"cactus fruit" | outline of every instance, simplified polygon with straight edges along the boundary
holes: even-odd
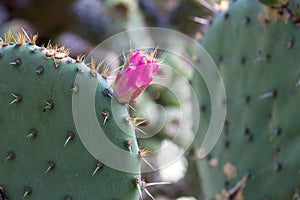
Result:
[[[139,198],[140,182],[136,183],[140,176],[140,162],[139,151],[134,132],[134,126],[123,119],[130,114],[128,114],[126,105],[119,105],[113,97],[106,80],[92,69],[88,68],[79,56],[76,60],[69,58],[67,49],[54,47],[50,48],[35,46],[36,37],[29,39],[26,34],[19,34],[14,43],[12,35],[8,33],[0,43],[0,106],[0,136],[1,140],[0,155],[1,162],[0,167],[0,200],[7,196],[10,199],[95,199],[110,200],[115,199],[126,200]],[[126,152],[131,159],[127,162],[123,162],[121,168],[132,168],[132,172],[119,171],[105,164],[105,160],[98,160],[86,149],[76,128],[72,113],[72,97],[82,94],[86,88],[82,85],[74,83],[76,77],[86,77],[87,81],[91,80],[97,85],[94,108],[97,115],[97,119],[107,138],[119,149]],[[111,103],[116,104],[118,108],[117,113],[111,113]],[[102,149],[109,157],[118,156],[109,154],[106,149]],[[117,125],[117,121],[126,124],[121,128]],[[82,117],[87,126],[90,119]],[[81,127],[85,131],[88,127]],[[86,131],[80,134],[88,134]]]
[[[127,56],[128,62],[124,64],[124,69],[117,75],[116,80],[114,86],[114,95],[120,103],[127,103],[135,101],[138,96],[149,86],[152,81],[154,75],[156,75],[158,71],[158,61],[155,57],[154,59],[155,51],[149,55],[144,51],[141,50],[136,52],[132,52]]]
[[[299,141],[299,134],[300,126],[298,119],[300,114],[299,103],[300,99],[299,90],[299,79],[300,69],[298,64],[300,60],[299,56],[300,40],[299,29],[291,17],[287,19],[261,18],[266,15],[266,6],[257,0],[239,0],[231,3],[230,8],[225,12],[218,15],[213,21],[203,41],[203,45],[215,61],[222,75],[225,84],[227,95],[226,103],[227,107],[227,115],[222,134],[214,148],[207,158],[198,161],[198,168],[203,180],[203,188],[206,199],[244,199],[248,200],[261,199],[282,200],[299,199],[299,193],[300,181],[299,177],[300,161],[298,154],[300,150]],[[197,156],[201,154],[200,146],[206,129],[210,119],[210,102],[208,93],[200,77],[195,76],[192,83],[204,88],[198,91],[199,101],[202,109],[201,122],[196,149]]]

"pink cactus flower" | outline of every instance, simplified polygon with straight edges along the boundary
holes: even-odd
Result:
[[[139,95],[149,86],[153,79],[153,76],[157,74],[159,66],[158,60],[154,56],[154,52],[147,54],[144,50],[140,50],[135,52],[131,52],[127,57],[127,60],[124,68],[117,76],[113,88],[114,92],[114,96],[118,101],[120,103],[130,103],[136,100]]]

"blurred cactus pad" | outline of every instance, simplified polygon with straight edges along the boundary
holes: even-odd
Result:
[[[111,96],[109,86],[104,77],[97,73],[94,64],[89,69],[79,55],[76,59],[70,59],[68,50],[63,47],[52,46],[40,47],[35,45],[36,37],[29,38],[26,34],[20,34],[14,37],[8,32],[1,41],[0,46],[0,138],[1,143],[0,154],[0,199],[23,199],[42,200],[64,199],[68,200],[75,199],[97,199],[110,200],[115,199],[126,200],[139,198],[139,192],[136,183],[136,177],[140,177],[140,159],[138,155],[138,148],[134,132],[134,126],[130,123],[125,122],[123,118],[129,116],[126,105],[115,103],[118,107],[114,116],[111,112],[111,102],[115,101]],[[97,120],[108,138],[116,147],[129,153],[128,141],[130,141],[130,150],[132,150],[132,157],[131,162],[123,162],[124,168],[132,168],[132,173],[119,171],[105,165],[105,160],[97,160],[84,146],[74,123],[72,111],[72,95],[82,95],[87,88],[82,84],[75,82],[75,77],[83,77],[96,83],[94,107],[97,116]],[[115,123],[126,123],[122,129]],[[86,127],[90,119],[82,117],[82,120],[86,121]],[[112,158],[114,155],[107,154]],[[84,132],[80,134],[88,134]]]
[[[229,10],[217,14],[204,38],[202,43],[217,65],[223,78],[226,88],[227,99],[223,102],[227,107],[227,115],[222,134],[217,144],[207,158],[198,161],[198,168],[202,176],[205,199],[232,200],[282,200],[299,199],[300,177],[300,137],[299,133],[300,127],[299,119],[300,113],[300,80],[299,56],[300,50],[299,18],[293,11],[297,1],[285,1],[286,3],[267,6],[274,3],[283,1],[263,1],[266,5],[257,0],[238,0],[231,2]],[[200,146],[210,120],[210,99],[205,86],[200,77],[195,76],[192,83],[200,87],[198,94],[202,110],[202,119],[196,146],[197,153],[201,154]]]

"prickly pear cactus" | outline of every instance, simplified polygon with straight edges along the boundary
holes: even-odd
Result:
[[[275,8],[271,16],[265,5],[256,0],[239,0],[231,3],[229,10],[218,15],[214,20],[204,39],[203,44],[216,63],[222,75],[225,84],[227,98],[224,102],[227,106],[227,115],[222,134],[213,150],[206,159],[199,160],[197,165],[203,180],[203,187],[206,199],[221,199],[250,200],[259,199],[278,200],[299,199],[300,175],[300,159],[298,155],[300,148],[300,125],[298,121],[300,113],[299,104],[300,100],[299,81],[300,70],[299,66],[300,40],[299,29],[294,20],[285,16],[280,12],[275,13]],[[211,105],[205,85],[199,76],[195,76],[193,82],[201,88],[198,93],[201,110],[201,123],[196,146],[196,151],[200,156],[201,152],[200,146],[209,122]]]
[[[122,119],[129,116],[126,105],[118,105],[112,97],[108,85],[103,77],[85,65],[80,57],[75,60],[68,57],[68,51],[62,48],[53,48],[49,49],[35,45],[35,38],[29,40],[25,35],[19,35],[14,43],[11,35],[7,34],[0,44],[0,136],[1,140],[0,157],[1,161],[0,168],[0,199],[30,199],[34,200],[41,199],[99,199],[108,200],[117,199],[126,200],[139,198],[139,187],[136,180],[140,177],[140,159],[138,155],[138,148],[134,133],[134,126]],[[75,125],[72,113],[72,95],[79,95],[84,89],[83,85],[77,84],[75,80],[76,76],[85,77],[96,82],[97,86],[95,93],[95,108],[98,122],[109,140],[120,149],[128,152],[132,151],[132,159],[128,162],[122,163],[124,168],[132,168],[133,173],[119,171],[108,166],[102,160],[98,160],[86,149],[81,140]],[[111,114],[111,104],[113,100],[118,107],[115,116]],[[116,122],[125,124],[121,131]],[[90,118],[81,119],[88,122]],[[108,153],[109,157],[116,156]]]

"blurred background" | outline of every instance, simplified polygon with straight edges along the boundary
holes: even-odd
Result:
[[[176,30],[200,41],[214,15],[227,9],[228,1],[190,0],[53,0],[49,1],[33,0],[0,0],[0,36],[9,30],[15,33],[22,32],[22,28],[30,35],[38,33],[39,37],[37,44],[47,46],[48,42],[65,46],[70,50],[73,58],[82,53],[86,55],[97,45],[114,34],[127,30],[144,27],[161,27]],[[160,168],[160,161],[172,154],[183,154],[184,156],[167,168],[157,171],[143,174],[143,178],[148,182],[170,181],[172,184],[153,187],[148,189],[157,200],[181,199],[201,199],[201,180],[195,165],[195,157],[192,149],[184,152],[182,146],[184,142],[182,136],[173,141],[174,136],[178,134],[183,136],[192,134],[191,106],[188,82],[191,76],[191,68],[179,60],[172,59],[165,55],[164,64],[169,65],[173,68],[182,72],[184,78],[168,68],[163,68],[158,72],[164,83],[165,87],[154,85],[150,86],[135,105],[137,112],[132,114],[137,118],[147,119],[137,127],[142,132],[150,132],[157,126],[162,128],[152,137],[139,139],[139,145],[152,151],[144,158],[156,168]],[[166,145],[171,146],[171,152],[152,153]],[[152,116],[160,115],[163,107],[164,120],[161,126],[161,120]],[[145,162],[143,168],[150,168]],[[144,194],[144,199],[151,198]]]
[[[200,3],[204,0],[104,0],[54,0],[50,1],[28,0],[0,0],[0,30],[2,34],[8,30],[17,31],[22,27],[29,33],[39,33],[39,43],[46,43],[51,39],[52,42],[67,46],[72,49],[73,54],[88,52],[94,45],[98,44],[110,36],[118,33],[127,29],[138,28],[148,26],[163,27],[177,30],[190,36],[195,36],[204,29],[194,18],[195,16],[208,19],[213,13]]]

